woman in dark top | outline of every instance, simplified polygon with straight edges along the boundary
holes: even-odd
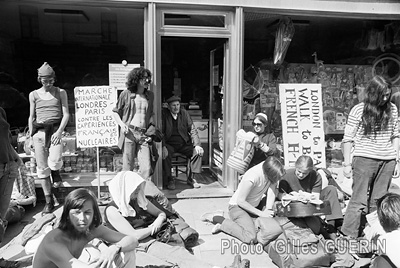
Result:
[[[255,152],[253,157],[249,165],[249,169],[250,168],[266,160],[268,156],[274,156],[277,150],[276,145],[276,138],[273,133],[269,133],[268,128],[268,118],[266,114],[262,113],[258,113],[255,117],[252,124],[254,129],[253,132],[257,134],[259,138],[259,142],[256,145]]]

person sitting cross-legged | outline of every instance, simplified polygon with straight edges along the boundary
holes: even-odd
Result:
[[[213,234],[222,231],[235,237],[247,244],[257,244],[257,233],[254,220],[259,217],[272,217],[274,214],[273,207],[276,196],[278,192],[278,182],[285,173],[283,165],[276,157],[270,156],[264,161],[246,171],[243,176],[238,186],[238,188],[229,201],[229,213],[230,219],[226,218],[220,211],[207,213],[202,216],[201,220],[216,224],[212,230]],[[257,209],[265,194],[266,196],[266,206],[264,210]]]
[[[292,191],[297,192],[301,191],[311,193],[313,198],[317,200],[325,200],[330,202],[331,209],[332,213],[330,215],[326,215],[326,220],[329,227],[325,235],[331,238],[335,235],[329,235],[328,233],[336,234],[336,228],[340,227],[343,221],[343,215],[339,201],[337,189],[335,186],[329,185],[322,189],[322,179],[320,174],[315,170],[312,158],[306,155],[302,155],[295,161],[295,168],[288,169],[279,184],[279,192],[278,199],[283,200],[285,194],[290,194]],[[326,230],[314,230],[313,231],[317,232]]]
[[[102,224],[102,219],[97,200],[93,192],[83,188],[79,188],[74,190],[67,195],[58,228],[52,230],[45,235],[36,252],[33,259],[33,268],[73,267],[136,267],[135,256],[135,250],[138,245],[138,240],[134,237],[117,232],[108,228]],[[96,246],[88,243],[96,239]],[[102,243],[103,240],[110,244],[108,246]]]
[[[164,136],[163,143],[162,157],[163,159],[163,186],[171,190],[175,190],[175,181],[171,174],[172,158],[173,153],[177,152],[183,154],[190,159],[187,182],[190,185],[195,188],[199,188],[200,186],[196,179],[197,174],[201,173],[202,158],[204,151],[201,145],[200,139],[196,128],[189,114],[186,110],[181,108],[180,102],[180,98],[176,96],[173,96],[168,99],[167,98],[168,108],[164,108],[162,112],[162,127]]]

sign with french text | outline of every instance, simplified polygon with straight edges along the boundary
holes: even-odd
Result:
[[[302,155],[309,155],[313,160],[315,167],[326,168],[324,125],[323,124],[322,91],[321,84],[280,84],[279,88],[281,107],[282,126],[285,167],[294,167],[297,158]]]
[[[114,119],[112,110],[116,104],[116,99],[117,89],[113,86],[85,86],[81,87],[77,87],[74,89],[76,124],[76,132],[77,146],[78,148],[101,147],[107,147],[116,146],[118,142],[118,125]]]

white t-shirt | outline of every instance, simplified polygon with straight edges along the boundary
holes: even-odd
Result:
[[[261,164],[256,165],[245,172],[242,178],[242,182],[245,181],[249,181],[253,186],[251,190],[246,198],[246,201],[253,206],[256,207],[258,206],[264,194],[267,194],[267,190],[270,186],[273,191],[276,195],[277,184],[271,184],[268,178],[265,177],[262,166],[264,162],[259,163]],[[229,202],[230,205],[237,205],[238,191],[236,191],[231,198]]]
[[[380,244],[381,248],[377,248],[382,250],[381,253],[386,254],[396,267],[400,267],[400,256],[399,252],[400,244],[400,229],[396,230],[388,233],[386,233],[380,236],[379,239],[381,242]]]

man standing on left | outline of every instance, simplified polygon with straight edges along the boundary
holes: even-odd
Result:
[[[28,120],[29,133],[32,138],[31,140],[35,155],[37,166],[37,176],[41,181],[41,185],[45,196],[46,204],[42,212],[43,214],[50,213],[54,210],[54,202],[52,196],[52,186],[50,182],[50,174],[53,181],[53,187],[59,187],[61,183],[61,178],[59,171],[63,164],[62,158],[63,146],[61,141],[62,137],[62,133],[68,122],[69,118],[68,98],[65,90],[54,86],[56,79],[55,73],[52,67],[46,61],[38,70],[38,82],[42,84],[42,87],[29,93],[30,113]]]
[[[36,252],[33,261],[33,268],[74,267],[136,267],[135,258],[135,250],[138,245],[138,241],[135,237],[129,236],[123,234],[112,230],[102,224],[102,217],[94,193],[82,187],[71,192],[67,195],[59,224],[57,228],[52,230],[45,235]],[[103,240],[111,245],[104,245]]]
[[[154,127],[153,115],[154,93],[148,89],[151,82],[151,72],[147,69],[143,67],[138,67],[131,70],[127,76],[126,88],[120,95],[116,106],[113,110],[113,114],[116,121],[120,127],[118,146],[123,152],[123,171],[138,171],[147,180],[149,176],[150,164],[150,158],[148,154],[148,147],[142,146],[146,131],[152,124]]]

